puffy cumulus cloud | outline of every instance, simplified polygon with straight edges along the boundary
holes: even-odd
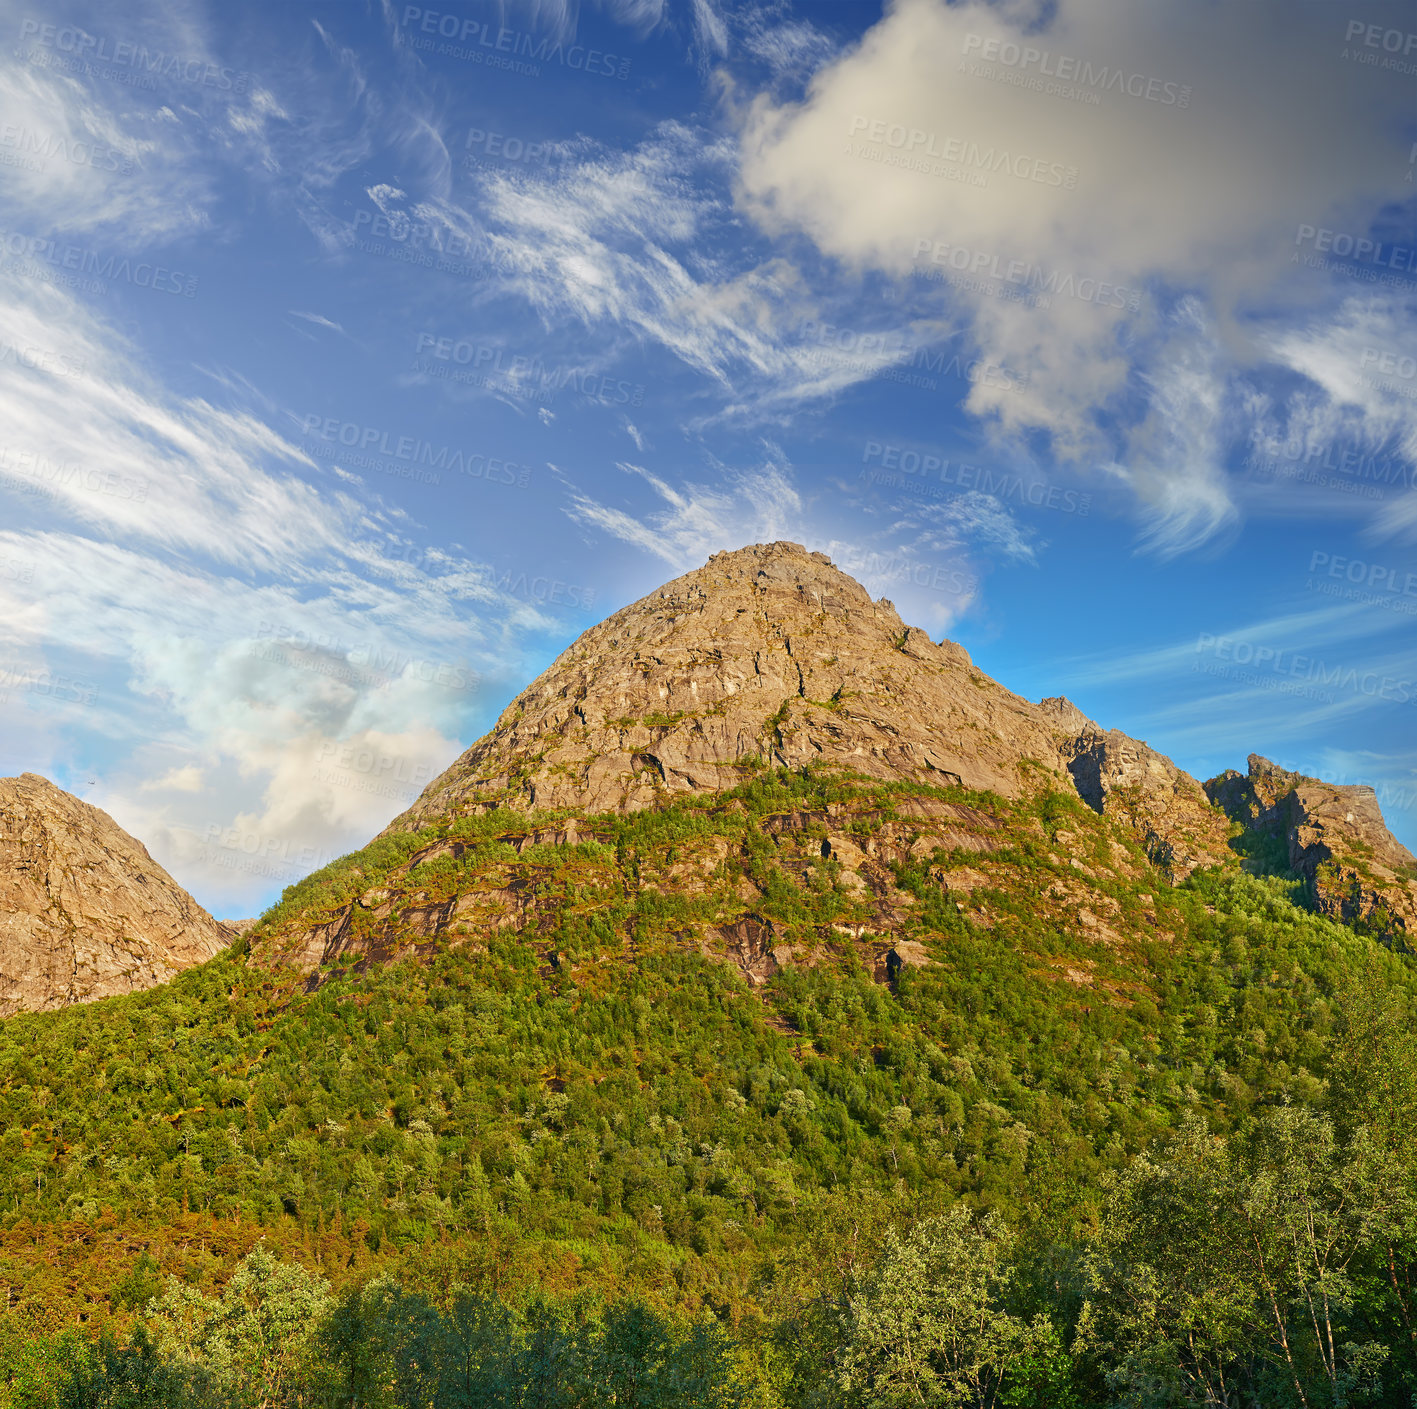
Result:
[[[1270,355],[1267,333],[1330,300],[1328,272],[1307,267],[1318,229],[1365,231],[1386,202],[1409,200],[1410,78],[1352,56],[1388,57],[1362,35],[1345,51],[1351,14],[1325,6],[1206,6],[1163,0],[1140,13],[1120,0],[945,4],[938,0],[898,0],[853,50],[818,71],[800,103],[760,97],[742,113],[740,200],[763,227],[777,233],[805,232],[823,252],[859,270],[883,270],[968,312],[973,335],[988,355],[1031,374],[1023,393],[976,382],[966,405],[1007,432],[1049,431],[1059,452],[1093,462],[1124,459],[1151,515],[1151,541],[1166,549],[1193,545],[1234,515],[1216,444],[1198,445],[1183,423],[1197,414],[1233,415],[1240,403],[1221,404],[1228,369],[1249,370]],[[1172,317],[1177,297],[1201,301],[1212,351],[1202,351],[1194,316]],[[1378,7],[1363,17],[1379,26],[1402,12]]]
[[[316,850],[325,859],[361,844],[404,807],[496,710],[525,671],[516,643],[535,615],[526,604],[509,601],[476,566],[450,559],[428,571],[393,562],[403,576],[381,583],[338,571],[305,573],[299,582],[255,582],[233,572],[211,571],[70,534],[0,532],[0,562],[24,567],[0,581],[0,662],[14,661],[19,689],[0,689],[0,712],[8,743],[29,720],[35,761],[84,753],[84,734],[102,736],[114,754],[93,801],[107,809],[206,903],[245,910],[290,879],[252,861]],[[480,610],[468,613],[461,579],[472,580]],[[245,842],[213,841],[233,829]],[[65,681],[83,685],[78,699]]]
[[[234,884],[240,910],[256,905],[277,880],[203,841],[210,828],[236,826],[286,845],[282,829],[307,828],[305,844],[341,852],[368,839],[478,728],[521,676],[522,641],[557,627],[550,612],[503,589],[489,567],[409,539],[415,528],[352,478],[319,483],[319,469],[249,406],[248,388],[230,381],[227,405],[172,394],[147,373],[141,353],[66,291],[11,270],[0,280],[0,414],[7,428],[0,450],[0,718],[7,747],[25,766],[67,775],[67,759],[105,753],[103,803],[201,898]],[[371,774],[359,762],[371,748],[378,754]]]

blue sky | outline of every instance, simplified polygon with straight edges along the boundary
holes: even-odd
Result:
[[[1206,777],[1256,751],[1303,771],[1376,785],[1394,832],[1417,848],[1417,27],[1410,6],[1095,0],[724,5],[718,0],[141,4],[10,6],[0,62],[0,773],[41,772],[109,811],[218,916],[254,914],[312,866],[363,843],[492,722],[510,697],[588,625],[725,547],[785,537],[821,550],[1011,688],[1032,698],[1059,693]]]

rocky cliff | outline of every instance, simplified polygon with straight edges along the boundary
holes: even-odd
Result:
[[[1149,855],[1173,880],[1182,879],[1199,865],[1217,864],[1227,858],[1228,820],[1212,805],[1200,783],[1149,746],[1116,730],[1105,730],[1081,714],[1067,699],[1056,697],[1042,700],[1042,708],[1056,717],[1063,732],[1058,748],[1077,793],[1093,810],[1121,821],[1139,838]]]
[[[481,811],[496,805],[598,812],[635,810],[679,794],[733,788],[752,767],[835,763],[875,779],[956,785],[1013,798],[1047,787],[1076,789],[1089,805],[1132,824],[1156,860],[1179,877],[1199,863],[1224,859],[1225,822],[1209,807],[1198,783],[1144,744],[1100,728],[1064,700],[1029,703],[976,669],[962,647],[905,624],[889,600],[876,600],[823,554],[781,541],[722,553],[587,631],[511,703],[492,730],[435,780],[386,833],[414,829],[433,817]]]
[[[172,880],[140,844],[105,814],[38,776],[28,773],[0,780],[0,1019],[22,1010],[45,1010],[151,987],[215,955],[233,937]]]
[[[1215,805],[1254,834],[1280,842],[1287,866],[1308,879],[1315,908],[1334,919],[1362,922],[1389,937],[1417,938],[1417,858],[1393,837],[1384,822],[1374,789],[1364,785],[1336,785],[1283,769],[1257,754],[1249,755],[1247,775],[1230,769],[1207,782],[1204,789]]]

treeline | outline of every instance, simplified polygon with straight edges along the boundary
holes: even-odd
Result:
[[[505,1299],[456,1283],[439,1294],[407,1289],[387,1276],[336,1293],[321,1276],[256,1247],[216,1296],[170,1278],[126,1338],[20,1337],[12,1323],[0,1348],[4,1409],[322,1408],[335,1409],[650,1409],[1089,1409],[1093,1406],[1332,1409],[1364,1404],[1406,1409],[1417,1390],[1417,1167],[1411,1140],[1417,1083],[1406,1013],[1379,1001],[1346,1033],[1335,1086],[1343,1119],[1285,1105],[1265,1110],[1226,1140],[1192,1120],[1167,1144],[1108,1181],[1096,1229],[1076,1246],[1059,1246],[960,1203],[851,1249],[861,1229],[849,1219],[819,1227],[795,1255],[764,1271],[760,1317],[694,1315],[588,1295]]]

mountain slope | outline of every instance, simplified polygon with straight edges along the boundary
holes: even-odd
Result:
[[[0,780],[0,1019],[21,1010],[48,1009],[153,987],[184,969],[208,960],[233,937],[168,876],[141,845],[108,816],[33,773]]]
[[[102,1318],[132,1294],[89,1245],[97,1235],[148,1248],[162,1269],[207,1286],[264,1230],[338,1281],[396,1260],[413,1274],[494,1286],[649,1290],[663,1300],[757,1316],[794,1249],[964,1201],[1075,1248],[1103,1200],[1104,1179],[1196,1117],[1221,1135],[1264,1107],[1323,1109],[1333,1069],[1332,1040],[1355,990],[1417,998],[1411,959],[1302,906],[1303,881],[1246,873],[1231,842],[1241,830],[1189,776],[1139,741],[1100,728],[1061,698],[1032,705],[980,676],[954,646],[933,646],[823,562],[790,544],[732,553],[586,633],[409,813],[368,846],[304,879],[220,957],[147,994],[0,1022],[0,1271],[22,1305]],[[697,681],[709,708],[665,710]]]
[[[1415,989],[1403,959],[1293,904],[1287,883],[1208,871],[1173,888],[1123,825],[1059,791],[1024,799],[766,769],[730,793],[681,797],[665,808],[594,815],[575,840],[509,814],[464,817],[381,841],[300,885],[237,948],[161,988],[94,1008],[12,1017],[0,1029],[0,1265],[20,1301],[101,1315],[120,1290],[95,1272],[64,1292],[52,1280],[106,1206],[165,1269],[195,1280],[229,1267],[195,1255],[193,1213],[214,1220],[244,1247],[263,1226],[339,1277],[357,1249],[507,1286],[646,1288],[686,1304],[753,1308],[760,1269],[823,1222],[917,1215],[961,1197],[1058,1230],[1088,1219],[1100,1178],[1199,1112],[1222,1131],[1264,1104],[1321,1100],[1335,1009],[1356,974]],[[282,964],[282,946],[321,916],[348,940],[311,967]],[[436,926],[429,917],[466,899],[462,915]],[[407,869],[420,850],[452,847]]]

